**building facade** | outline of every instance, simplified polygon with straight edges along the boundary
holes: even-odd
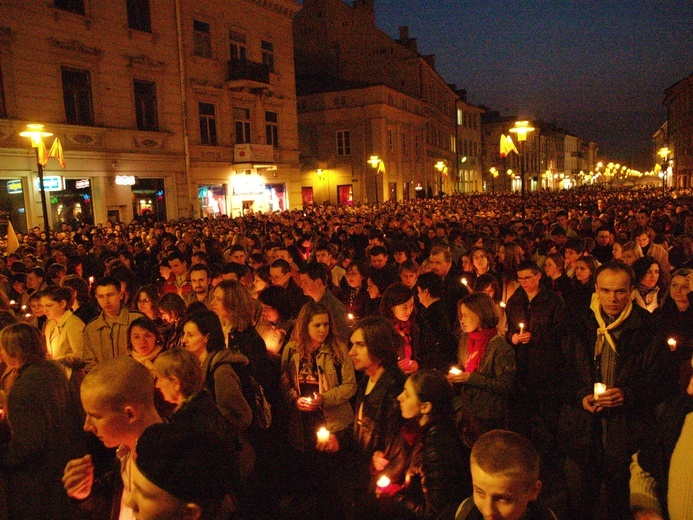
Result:
[[[665,144],[670,150],[669,156],[672,173],[671,185],[682,188],[693,188],[693,74],[692,74],[666,89],[664,100],[668,113],[668,140]]]
[[[30,123],[40,123],[62,141],[67,165],[64,171],[53,158],[45,168],[49,221],[53,229],[61,224],[98,223],[110,218],[128,221],[134,216],[151,214],[161,219],[179,217],[188,206],[177,46],[172,12],[164,8],[169,2],[151,0],[147,12],[128,10],[126,2],[55,2],[47,6],[45,0],[5,1],[0,6],[0,72],[3,103],[0,109],[0,202],[17,229],[40,224],[43,214],[37,189],[37,162],[29,140],[18,135]],[[54,138],[44,138],[49,149]]]
[[[192,215],[204,217],[222,214],[237,216],[250,212],[284,210],[301,206],[300,189],[297,181],[300,169],[292,31],[292,17],[301,5],[295,0],[208,0],[201,2],[181,0],[180,26],[186,113],[185,119],[189,156],[189,172],[191,187]]]
[[[373,0],[356,0],[351,6],[341,0],[306,0],[294,20],[294,36],[299,107],[299,125],[303,151],[310,155],[302,156],[303,167],[302,184],[307,197],[313,192],[313,202],[343,201],[332,186],[328,193],[316,189],[316,183],[321,182],[316,170],[332,175],[334,155],[344,154],[345,137],[349,135],[350,151],[348,161],[354,202],[369,202],[407,199],[423,193],[454,192],[459,184],[456,118],[458,95],[436,71],[434,57],[419,55],[415,39],[409,37],[407,28],[400,28],[400,39],[393,39],[376,27]],[[353,130],[354,114],[359,111],[369,112],[361,130]],[[340,169],[333,182],[347,182],[346,170]],[[323,109],[318,110],[318,97],[325,96]],[[321,121],[329,122],[330,128],[318,127]]]
[[[111,219],[129,222],[133,217],[152,216],[158,220],[223,213],[238,215],[243,210],[290,208],[291,176],[299,172],[291,20],[299,5],[295,0],[176,1],[158,0],[52,0],[11,0],[0,5],[0,210],[8,213],[17,230],[40,224],[43,214],[36,185],[37,161],[28,139],[18,136],[28,123],[40,123],[62,141],[67,169],[63,170],[52,158],[45,168],[49,221],[53,229],[61,224],[98,223]],[[300,203],[300,192],[296,183],[296,205]],[[54,139],[44,139],[49,149]]]

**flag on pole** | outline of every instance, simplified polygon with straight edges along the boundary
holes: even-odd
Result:
[[[506,135],[508,136],[505,136],[506,142],[506,154],[510,154],[510,151],[514,151],[518,156],[520,154],[515,146],[513,141],[510,135]]]
[[[38,139],[38,163],[45,167],[50,157],[47,149],[42,139]]]
[[[63,149],[60,140],[56,137],[48,155],[50,159],[50,157],[55,157],[59,162],[61,166],[65,169],[66,165],[64,158]]]
[[[8,220],[7,234],[6,253],[10,254],[14,252],[19,248],[19,244],[17,236],[13,228],[12,224],[10,220]]]

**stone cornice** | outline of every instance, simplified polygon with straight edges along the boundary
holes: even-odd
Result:
[[[301,5],[295,0],[245,0],[251,3],[258,5],[264,8],[272,10],[280,14],[291,17],[301,9]]]
[[[90,47],[83,44],[77,40],[67,40],[63,41],[52,38],[47,38],[47,41],[53,46],[60,49],[74,52],[88,56],[99,58],[103,57],[104,51],[96,47]]]
[[[124,57],[127,63],[127,67],[131,68],[136,67],[140,67],[150,69],[155,69],[160,70],[164,68],[166,64],[162,61],[155,60],[144,54],[135,56],[126,54]]]

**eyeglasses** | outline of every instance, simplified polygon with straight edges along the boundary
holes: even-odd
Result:
[[[147,303],[151,302],[151,299],[147,298],[143,299],[138,300],[138,303]]]

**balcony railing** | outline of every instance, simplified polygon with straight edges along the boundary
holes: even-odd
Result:
[[[229,63],[228,80],[233,81],[246,80],[266,84],[270,83],[269,69],[265,64],[246,60],[230,60]]]

